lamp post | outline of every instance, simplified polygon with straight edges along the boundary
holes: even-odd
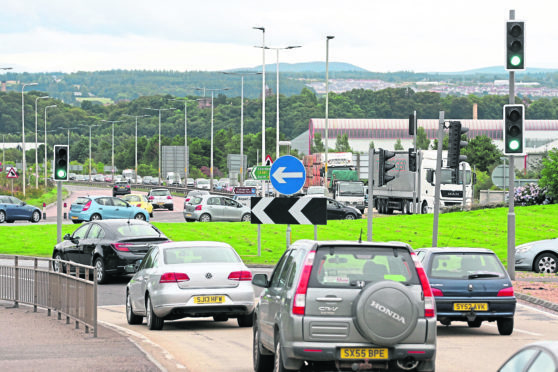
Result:
[[[187,138],[187,106],[188,100],[189,99],[186,98],[182,99],[171,99],[171,101],[184,101],[184,144],[185,144],[184,148],[185,152],[184,162],[184,184],[185,188],[187,185],[187,181],[189,173],[189,152]]]
[[[148,117],[151,115],[142,115],[136,116],[125,114],[124,115],[124,116],[133,117],[135,118],[135,182],[137,185],[137,170],[138,166],[137,157],[137,138],[138,118],[144,117]]]
[[[325,171],[324,184],[327,188],[328,168],[328,116],[329,94],[329,80],[328,76],[329,68],[329,41],[335,37],[333,36],[327,36],[326,39],[326,95],[325,118]]]
[[[57,105],[50,105],[45,107],[45,116],[44,114],[45,120],[45,124],[44,139],[45,145],[44,152],[44,173],[45,191],[47,187],[47,152],[48,154],[47,145],[47,109],[50,108],[57,107]]]
[[[265,103],[266,99],[265,78],[265,27],[252,27],[254,29],[262,31],[262,46],[261,44],[262,52],[262,165],[265,165],[265,160],[266,156],[265,149]]]
[[[244,76],[251,75],[260,75],[263,73],[257,72],[223,72],[224,74],[231,75],[237,75],[241,76],[241,120],[240,133],[241,137],[240,142],[240,156],[241,160],[240,171],[240,182],[242,186],[244,182],[244,173],[245,169],[243,147],[243,137],[244,115],[243,111],[244,103],[244,93],[243,95],[244,87]]]
[[[91,145],[92,131],[92,127],[98,127],[101,125],[83,125],[81,124],[80,126],[89,128],[89,182],[92,182],[92,160]]]
[[[214,91],[221,91],[229,90],[229,88],[212,88],[214,89],[203,88],[204,92],[207,91],[211,91],[211,126],[210,133],[211,131],[210,150],[210,190],[213,190],[214,166],[214,156],[213,158],[214,150],[214,129],[213,131],[214,125]],[[202,88],[196,88],[196,90],[202,90]]]
[[[112,146],[111,157],[112,161],[111,168],[111,179],[114,180],[114,175],[115,171],[114,167],[114,123],[121,122],[123,121],[121,120],[112,121],[106,120],[101,120],[102,122],[106,122],[111,123],[112,127]]]
[[[159,122],[158,133],[158,184],[160,187],[161,183],[161,111],[174,110],[175,108],[173,107],[171,108],[161,109],[149,108],[145,108],[143,109],[149,110],[158,111]]]
[[[37,83],[23,83],[22,86],[21,97],[22,95],[22,144],[23,156],[22,160],[23,174],[22,182],[23,186],[23,195],[25,198],[26,192],[26,161],[25,134],[25,124],[24,119],[25,121],[24,106],[24,90],[26,86],[34,86],[39,84]]]
[[[49,98],[49,96],[39,96],[41,97],[36,97],[35,102],[35,182],[35,188],[38,188],[38,137],[38,131],[37,124],[38,120],[37,107],[38,100],[41,99]]]

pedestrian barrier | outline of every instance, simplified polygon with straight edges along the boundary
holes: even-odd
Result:
[[[75,320],[75,329],[79,329],[80,321],[85,326],[85,333],[93,332],[93,337],[97,337],[97,297],[96,268],[67,261],[26,256],[0,255],[0,299],[14,302],[14,307],[18,307],[20,303],[32,305],[35,313],[38,307],[46,309],[49,317],[54,310],[58,315],[58,320],[62,320],[63,314],[66,318],[66,324],[70,324],[70,318]],[[89,281],[90,274],[94,277]],[[82,279],[81,273],[85,274]],[[56,266],[59,270],[55,271]]]

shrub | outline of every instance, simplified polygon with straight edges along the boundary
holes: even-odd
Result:
[[[546,188],[540,188],[537,184],[531,183],[524,186],[519,187],[515,188],[514,199],[516,205],[528,206],[532,205],[549,204],[552,202],[547,195],[547,191]]]

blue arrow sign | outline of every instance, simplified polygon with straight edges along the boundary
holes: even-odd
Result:
[[[273,186],[279,193],[289,195],[297,193],[303,186],[305,182],[306,174],[305,168],[300,160],[292,156],[288,155],[289,156],[282,156],[275,160],[270,169],[270,180]]]

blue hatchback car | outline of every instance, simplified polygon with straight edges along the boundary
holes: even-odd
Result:
[[[115,197],[105,196],[89,196],[85,197],[78,197],[75,202],[71,204],[69,218],[75,223],[80,223],[84,221],[88,221],[108,219],[135,219],[149,221],[149,215],[145,209],[130,205],[125,201]]]
[[[509,335],[513,332],[516,301],[512,283],[504,267],[494,252],[488,249],[480,248],[425,248],[416,250],[417,255],[422,262],[431,286],[436,303],[437,320],[448,327],[452,321],[464,321],[472,328],[480,327],[483,321],[496,321],[498,330],[501,335]]]
[[[6,222],[8,223],[12,223],[16,220],[27,220],[36,223],[40,221],[41,217],[41,212],[38,207],[29,205],[15,197],[6,195],[0,195],[0,223]]]

